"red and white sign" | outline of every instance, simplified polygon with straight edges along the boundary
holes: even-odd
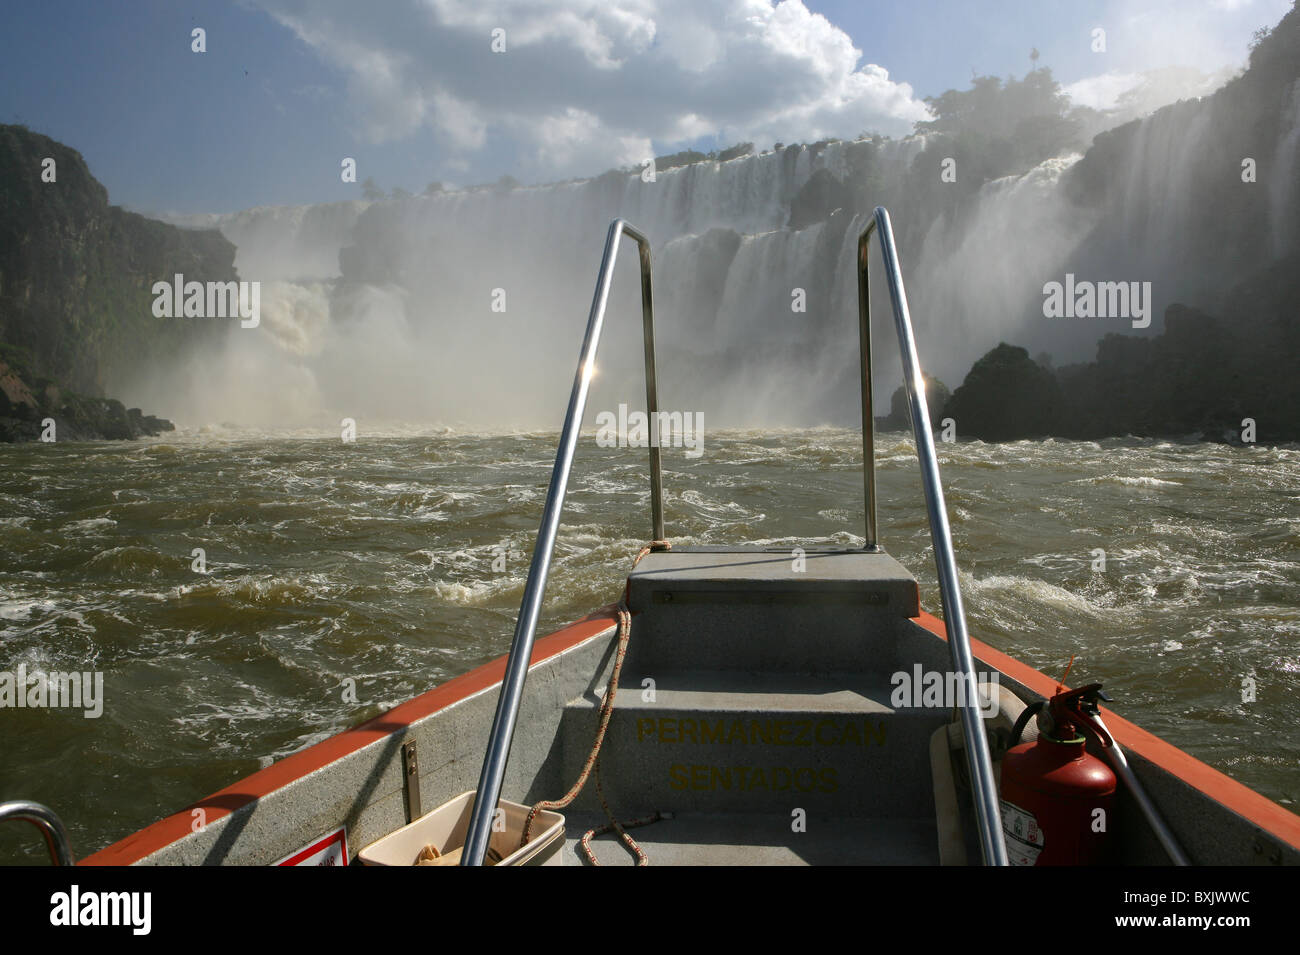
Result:
[[[318,839],[278,861],[275,865],[280,866],[347,866],[349,859],[346,840],[346,827],[341,828]]]

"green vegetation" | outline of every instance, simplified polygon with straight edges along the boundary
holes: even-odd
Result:
[[[1020,81],[1009,77],[1005,82],[993,75],[973,78],[971,89],[964,91],[950,90],[938,97],[927,97],[925,101],[935,119],[916,123],[916,132],[953,135],[976,134],[992,140],[1021,140],[1027,127],[1042,123],[1059,130],[1058,143],[1069,141],[1073,124],[1069,118],[1070,103],[1047,67],[1031,71]]]
[[[913,163],[903,187],[912,208],[912,219],[929,223],[946,214],[951,220],[970,211],[983,185],[997,178],[1025,173],[1044,160],[1087,148],[1083,133],[1090,110],[1073,109],[1048,68],[1035,69],[1022,79],[976,76],[969,91],[949,90],[940,96],[926,98],[934,119],[916,123],[916,132],[927,135],[925,148]],[[952,180],[942,179],[948,159]]]
[[[719,152],[716,159],[720,162],[724,162],[750,155],[754,153],[754,144],[751,142],[746,142],[729,147]]]
[[[661,172],[670,169],[706,161],[717,157],[694,150],[686,150],[667,155],[655,157],[654,161],[656,172]],[[633,170],[629,168],[629,172]]]

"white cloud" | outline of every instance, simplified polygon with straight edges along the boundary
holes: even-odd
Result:
[[[1228,82],[1238,71],[1227,66],[1210,74],[1190,67],[1166,67],[1137,73],[1113,72],[1086,78],[1062,87],[1074,105],[1090,107],[1111,114],[1111,125],[1146,115],[1165,105],[1181,100],[1208,96]]]
[[[1112,72],[1086,78],[1063,86],[1062,91],[1069,96],[1074,105],[1101,110],[1114,109],[1122,95],[1138,86],[1142,81],[1142,75],[1138,73],[1128,73]]]
[[[602,133],[599,117],[575,107],[568,107],[562,116],[550,117],[547,122],[536,128],[526,124],[522,128],[522,138],[534,143],[535,147],[531,155],[537,166],[550,165],[564,168],[580,165],[585,157],[592,141]],[[634,165],[652,153],[651,143],[646,139],[633,136],[619,136],[610,146],[614,149],[612,165]]]
[[[1106,0],[1104,13],[1097,19],[1108,28],[1110,48],[1107,58],[1115,58],[1108,71],[1063,85],[1063,90],[1076,105],[1092,107],[1107,114],[1105,125],[1110,126],[1142,116],[1177,100],[1209,96],[1240,72],[1246,61],[1251,33],[1261,25],[1277,22],[1290,8],[1291,0],[1216,0],[1193,5],[1182,0]]]
[[[1106,0],[1104,14],[1097,19],[1109,29],[1110,56],[1122,59],[1125,70],[1171,66],[1192,67],[1208,73],[1244,63],[1251,33],[1261,25],[1277,23],[1291,7],[1291,0],[1222,0],[1209,3],[1192,3],[1185,0]]]
[[[863,63],[848,34],[795,0],[715,0],[414,0],[364,5],[348,0],[253,0],[347,78],[351,114],[360,132],[375,142],[398,141],[428,127],[453,158],[471,157],[499,134],[535,167],[519,171],[537,176],[590,174],[608,166],[635,163],[645,156],[711,133],[726,141],[809,141],[833,135],[851,136],[867,129],[902,135],[927,112],[908,84],[892,81],[883,66]],[[505,53],[491,52],[493,30],[505,30]]]
[[[433,94],[434,118],[445,139],[458,147],[468,150],[476,150],[482,147],[486,140],[486,124],[480,115],[476,113],[471,104],[466,103],[442,91],[438,91]]]

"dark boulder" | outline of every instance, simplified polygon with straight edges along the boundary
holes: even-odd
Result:
[[[882,431],[911,431],[912,426],[905,388],[900,385],[892,395],[889,415],[877,418],[877,425]],[[944,416],[944,411],[951,397],[951,391],[943,382],[929,375],[923,375],[927,402],[932,428],[938,429]]]
[[[942,416],[954,418],[958,436],[991,441],[1017,440],[1047,436],[1058,432],[1062,410],[1061,390],[1054,374],[1032,360],[1026,349],[1002,343],[977,361],[944,408]]]

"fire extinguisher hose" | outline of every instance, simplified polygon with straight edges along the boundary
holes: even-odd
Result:
[[[1015,723],[1012,730],[1007,748],[1009,750],[1019,744],[1023,733],[1030,719],[1047,705],[1047,701],[1040,700],[1025,706]]]

